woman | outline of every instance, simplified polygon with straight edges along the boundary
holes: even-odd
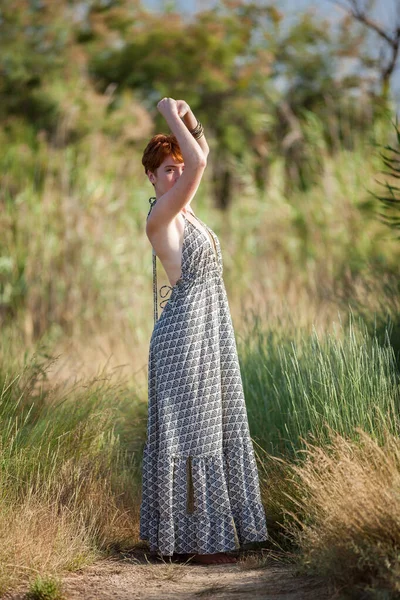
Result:
[[[222,275],[223,265],[220,244],[216,234],[196,217],[190,205],[200,183],[207,161],[209,150],[202,127],[185,101],[163,98],[157,106],[174,135],[155,135],[145,149],[142,161],[147,175],[155,190],[155,197],[147,217],[146,233],[169,278],[171,294],[159,319],[155,308],[155,326],[150,340],[149,359],[149,407],[147,437],[143,460],[143,491],[140,521],[140,537],[150,543],[150,550],[165,556],[178,556],[204,563],[233,563],[236,558],[227,554],[245,543],[267,540],[265,517],[260,495],[257,470],[249,430],[233,327]]]

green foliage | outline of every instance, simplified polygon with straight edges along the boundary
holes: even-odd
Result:
[[[107,49],[94,55],[90,63],[91,71],[104,88],[112,81],[139,90],[144,103],[154,112],[154,99],[167,95],[185,98],[195,111],[200,110],[200,116],[212,131],[219,136],[225,135],[224,141],[229,151],[239,154],[245,149],[236,139],[244,129],[254,127],[252,123],[254,111],[252,97],[256,91],[260,99],[265,98],[264,88],[269,84],[261,74],[266,74],[273,55],[268,53],[258,54],[259,50],[250,39],[258,33],[254,30],[255,17],[248,6],[245,18],[240,18],[240,14],[228,13],[221,6],[201,13],[193,21],[186,23],[175,14],[170,14],[149,18],[147,25],[140,23],[133,41],[116,50]],[[159,115],[157,125],[166,127]],[[234,126],[233,132],[226,131],[228,125]]]
[[[117,339],[129,322],[134,340],[141,344],[147,335],[150,324],[148,291],[151,287],[151,254],[143,228],[148,195],[138,152],[125,150],[120,143],[108,144],[105,136],[94,135],[66,148],[49,149],[46,143],[31,130],[15,127],[16,142],[7,144],[6,136],[0,132],[1,211],[0,218],[0,309],[3,324],[10,322],[36,340],[42,335],[90,335],[112,322]],[[329,156],[323,134],[323,122],[312,113],[307,113],[304,129],[308,146],[318,150],[317,168],[327,175],[308,192],[284,195],[284,161],[276,161],[270,172],[271,190],[257,195],[246,164],[230,164],[242,185],[235,191],[239,201],[227,220],[210,206],[206,179],[196,198],[201,216],[215,227],[224,249],[224,274],[228,292],[238,299],[246,297],[254,284],[265,280],[278,297],[285,294],[286,285],[299,290],[315,277],[318,282],[317,298],[331,298],[332,307],[354,302],[356,281],[364,281],[370,271],[381,281],[382,274],[397,273],[397,246],[386,242],[387,230],[374,219],[366,187],[378,167],[378,158],[361,138],[353,152],[339,150],[333,158]],[[376,128],[367,134],[378,139],[388,139]],[[386,292],[381,301],[388,302]]]
[[[57,13],[52,2],[45,0],[34,2],[27,0],[2,0],[0,11],[0,71],[2,75],[0,82],[0,120],[10,115],[19,115],[35,125],[37,129],[43,128],[50,129],[54,127],[58,114],[58,106],[48,95],[43,88],[44,84],[57,73],[61,76],[61,71],[65,64],[64,54],[66,41],[61,20],[56,20]]]
[[[64,600],[65,598],[62,592],[62,583],[59,578],[51,577],[43,577],[38,575],[32,583],[26,596],[29,600]]]

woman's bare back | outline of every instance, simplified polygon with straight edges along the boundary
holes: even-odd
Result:
[[[171,286],[175,285],[181,275],[182,253],[185,222],[185,218],[201,231],[206,236],[210,238],[210,235],[191,210],[182,210],[171,223],[159,231],[151,233],[151,236],[147,233],[148,238],[154,249],[157,256],[161,262],[164,269],[167,275]]]

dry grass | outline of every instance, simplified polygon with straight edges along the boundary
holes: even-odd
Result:
[[[326,577],[344,591],[351,590],[353,599],[369,590],[373,597],[383,597],[378,594],[390,594],[384,597],[396,597],[400,592],[400,440],[389,433],[383,445],[379,446],[374,439],[358,429],[359,441],[355,442],[332,432],[332,443],[322,448],[307,442],[305,463],[293,466],[293,480],[298,490],[298,496],[295,500],[297,511],[291,515],[296,524],[288,528],[302,551],[302,564],[305,569]]]
[[[160,558],[160,564],[155,564],[147,561],[148,565],[146,568],[147,572],[150,574],[152,579],[163,581],[179,581],[186,576],[189,572],[186,566],[190,565],[190,560],[182,563],[178,563],[166,560]]]
[[[28,494],[24,499],[0,500],[0,595],[5,592],[31,580],[35,575],[59,575],[66,571],[74,571],[95,562],[109,552],[125,547],[133,547],[138,538],[139,504],[128,511],[117,505],[116,496],[111,493],[109,479],[99,480],[95,472],[92,478],[89,472],[80,471],[79,466],[72,470],[67,463],[59,472],[59,491],[47,489],[44,482],[36,494]]]
[[[237,563],[238,568],[243,571],[261,569],[265,568],[271,565],[273,561],[272,554],[270,551],[263,550],[255,552],[247,552],[241,555]]]
[[[20,584],[32,580],[38,575],[53,575],[65,570],[74,570],[95,561],[100,555],[92,543],[91,532],[79,519],[78,514],[36,501],[32,498],[27,498],[25,502],[18,505],[8,506],[2,503],[0,513],[0,594]]]

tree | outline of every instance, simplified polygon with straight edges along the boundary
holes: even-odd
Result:
[[[373,60],[369,55],[368,66],[373,66],[378,70],[380,77],[382,98],[386,101],[388,100],[390,91],[390,82],[398,60],[399,55],[400,35],[400,2],[394,2],[395,14],[394,19],[385,26],[374,19],[371,15],[371,10],[374,4],[373,2],[366,2],[362,0],[335,0],[335,4],[343,8],[356,21],[375,34],[383,43],[380,49],[379,56]]]
[[[63,34],[59,8],[50,0],[0,0],[0,119],[4,121],[9,115],[19,115],[30,122],[37,128],[51,128],[55,123],[57,115],[57,105],[42,92],[43,82],[61,70],[64,64],[63,53],[65,38]]]
[[[229,205],[235,183],[235,165],[249,154],[259,174],[267,159],[261,135],[267,128],[264,116],[268,102],[270,85],[269,76],[274,55],[263,41],[263,31],[268,23],[278,23],[280,17],[276,11],[250,3],[224,1],[212,9],[201,12],[189,22],[185,22],[179,14],[149,15],[137,22],[133,41],[127,42],[118,49],[107,49],[93,55],[90,68],[97,85],[104,89],[113,81],[121,88],[127,86],[137,91],[141,99],[154,115],[158,129],[166,126],[154,110],[157,99],[164,96],[182,97],[189,102],[214,141],[213,179],[216,204],[223,209]],[[259,177],[259,185],[265,184]]]

